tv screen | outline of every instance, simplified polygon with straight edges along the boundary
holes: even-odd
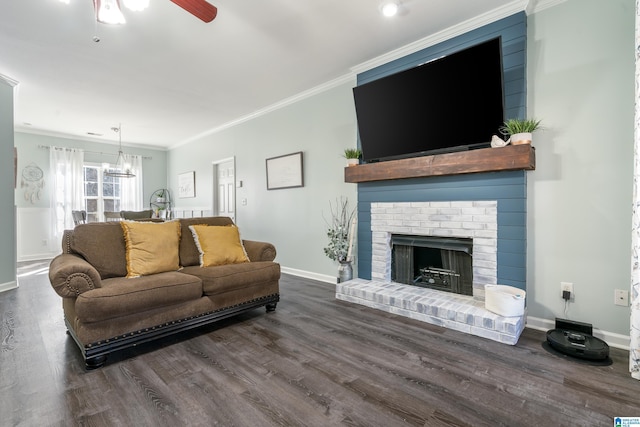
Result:
[[[497,134],[504,121],[502,58],[500,37],[488,41],[395,74],[353,88],[361,148],[364,162],[388,160],[484,147],[489,147],[492,135]]]

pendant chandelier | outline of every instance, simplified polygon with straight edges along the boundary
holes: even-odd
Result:
[[[105,176],[117,178],[131,178],[136,176],[131,169],[131,165],[126,163],[124,157],[122,149],[122,145],[121,124],[119,124],[119,127],[112,127],[111,129],[119,135],[119,148],[118,155],[114,169],[108,168],[110,169],[105,170]]]

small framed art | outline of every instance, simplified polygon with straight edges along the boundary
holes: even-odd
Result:
[[[195,197],[195,171],[190,171],[178,175],[178,198],[191,198]]]
[[[266,159],[267,190],[301,187],[304,187],[303,178],[303,151]]]

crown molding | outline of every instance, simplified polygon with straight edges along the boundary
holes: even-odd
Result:
[[[120,145],[119,141],[115,141],[99,137],[94,137],[82,135],[71,134],[48,130],[33,128],[26,126],[20,126],[16,125],[14,128],[15,133],[29,134],[54,138],[103,144],[116,146]],[[168,147],[148,144],[133,143],[122,141],[122,147],[145,149],[160,151],[168,151]]]
[[[448,28],[439,32],[413,42],[393,51],[387,53],[355,66],[350,69],[355,73],[358,74],[401,58],[421,50],[458,36],[519,12],[524,12],[529,0],[517,0],[503,6]]]
[[[7,76],[2,74],[0,74],[0,81],[7,83],[9,86],[14,87],[18,85],[19,83],[20,82]]]
[[[478,16],[421,39],[368,61],[352,67],[351,70],[356,74],[361,73],[429,47],[476,29],[519,12],[524,11],[529,15],[555,6],[562,3],[566,2],[566,0],[517,0],[510,3]]]
[[[318,94],[347,83],[351,83],[355,84],[356,75],[352,73],[350,73],[290,97],[232,121],[226,123],[220,126],[213,128],[182,141],[169,147],[170,151],[171,150],[224,130],[233,127],[289,105],[294,104],[304,99],[309,98]]]
[[[352,82],[356,77],[360,73],[403,57],[407,55],[439,43],[504,18],[523,11],[529,15],[565,2],[567,0],[515,0],[505,5],[424,38],[350,68],[350,73],[338,78],[246,115],[217,127],[213,128],[172,145],[168,149],[174,149],[235,126],[310,97],[348,82]]]
[[[527,6],[526,11],[528,15],[534,14],[546,9],[556,6],[562,3],[566,2],[566,0],[531,0]]]

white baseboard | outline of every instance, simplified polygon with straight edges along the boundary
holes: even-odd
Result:
[[[603,340],[611,347],[627,350],[630,350],[630,336],[601,330],[594,328],[592,335]],[[555,328],[555,319],[551,320],[528,316],[525,327],[532,329],[546,331]]]
[[[0,293],[3,292],[14,289],[18,288],[18,284],[17,281],[13,281],[1,284],[0,285]]]
[[[46,260],[50,260],[54,258],[54,257],[62,252],[59,251],[57,252],[49,252],[37,254],[33,254],[20,256],[18,257],[17,262],[37,261]]]
[[[335,285],[337,281],[337,277],[297,269],[281,266],[281,270],[283,273],[290,274],[295,276],[300,277],[311,279],[327,283],[333,284]]]

